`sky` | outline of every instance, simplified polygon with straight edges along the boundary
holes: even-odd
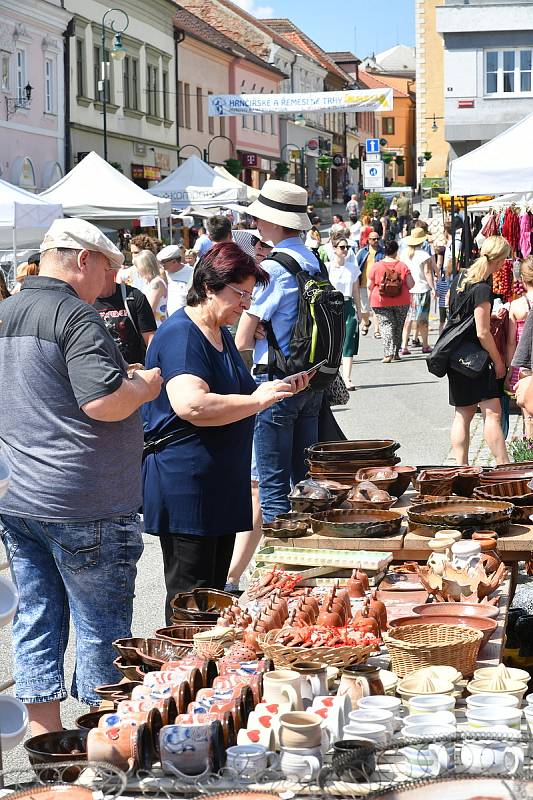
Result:
[[[340,0],[295,0],[233,0],[238,5],[258,17],[288,17],[304,32],[326,51],[355,51],[360,58],[383,51],[399,43],[414,46],[415,33],[414,28],[414,0]]]

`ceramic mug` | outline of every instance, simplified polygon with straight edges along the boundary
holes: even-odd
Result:
[[[292,710],[290,703],[268,703],[264,702],[256,705],[254,712],[257,714],[266,714],[279,717],[280,715],[288,712]]]
[[[266,713],[258,713],[256,709],[248,716],[247,727],[248,730],[263,730],[272,731],[274,734],[275,748],[279,749],[279,732],[280,722],[279,717],[280,716]]]
[[[344,720],[347,720],[348,714],[353,708],[350,696],[346,694],[344,695],[328,695],[315,697],[312,710],[314,711],[318,708],[322,707],[339,710]]]
[[[409,746],[402,748],[401,751],[405,757],[405,762],[398,766],[401,772],[412,778],[434,777],[442,773],[450,771],[454,767],[453,754],[454,748],[452,743],[449,745],[429,743],[423,745]]]
[[[505,741],[491,741],[466,742],[462,745],[460,755],[461,763],[469,772],[489,774],[500,773],[508,775],[514,774],[522,767],[524,760],[524,753],[521,747]]]
[[[304,708],[307,709],[312,703],[315,697],[326,695],[328,690],[327,671],[327,667],[320,662],[304,661],[300,661],[292,664],[292,670],[299,673],[301,677],[301,695]]]
[[[269,768],[275,767],[278,762],[278,758],[276,754],[262,745],[252,744],[241,744],[228,748],[227,755],[226,767],[236,772],[240,778],[246,779],[250,779]]]
[[[455,697],[447,695],[417,695],[409,699],[407,702],[410,714],[430,713],[436,711],[452,711],[455,707]]]
[[[14,697],[7,695],[0,694],[0,738],[1,750],[6,751],[11,750],[23,741],[28,724],[28,715],[26,707],[21,701]]]
[[[164,772],[184,778],[197,778],[206,776],[214,771],[218,771],[222,765],[223,755],[223,742],[222,727],[220,721],[214,721],[204,725],[192,723],[184,723],[165,726],[160,730],[160,743],[161,765]]]
[[[279,736],[280,744],[282,748],[308,748],[319,747],[322,745],[323,737],[322,728],[323,722],[321,717],[314,713],[308,712],[293,711],[281,715],[279,719],[280,723]]]
[[[316,704],[316,698],[311,707],[311,711],[321,717],[326,728],[330,733],[332,740],[339,739],[346,721],[340,706],[330,707],[321,705],[320,703]]]
[[[333,747],[332,766],[339,779],[354,782],[368,781],[369,776],[373,773],[376,767],[375,746],[371,743],[357,739],[338,741],[334,743]]]
[[[447,711],[440,711],[426,714],[411,714],[404,718],[403,723],[403,728],[404,732],[409,728],[415,725],[450,725],[456,728],[457,721],[454,713]]]
[[[512,708],[517,708],[520,704],[520,700],[514,695],[501,693],[503,694],[475,694],[471,695],[466,698],[466,704],[468,708],[484,708],[489,707]]]
[[[291,670],[285,669],[281,669],[268,672],[264,674],[263,683],[263,701],[269,703],[290,703],[293,710],[303,710],[301,694],[301,681],[300,674]]]
[[[385,725],[374,723],[357,721],[357,722],[352,721],[343,728],[343,739],[358,739],[363,738],[373,742],[378,746],[383,747],[388,745],[390,741],[390,736]]]
[[[399,698],[387,695],[370,695],[372,696],[363,697],[358,700],[358,708],[371,711],[378,710],[384,710],[392,712],[393,718],[394,731],[399,730],[402,724],[401,717],[402,702]]]
[[[514,729],[519,729],[522,716],[522,710],[517,708],[496,706],[490,707],[481,708],[471,707],[466,709],[466,715],[469,726],[472,729],[493,727],[494,725],[503,726]]]
[[[367,722],[381,724],[385,726],[388,734],[392,737],[396,727],[393,713],[384,709],[357,709],[348,714],[349,723],[354,722]]]
[[[300,749],[288,750],[282,749],[280,763],[281,769],[287,778],[302,781],[316,779],[322,765],[322,759],[320,751],[317,753],[315,748],[302,748]]]
[[[95,728],[88,731],[87,740],[87,761],[93,761],[108,762],[125,772],[131,769],[150,769],[154,759],[154,752],[151,733],[147,725],[143,723],[139,725],[125,725],[104,730]]]
[[[271,751],[276,749],[276,737],[273,729],[269,729],[258,725],[253,728],[250,724],[246,729],[242,728],[239,731],[237,737],[237,745],[261,745],[267,750]]]

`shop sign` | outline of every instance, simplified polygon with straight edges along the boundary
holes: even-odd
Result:
[[[319,143],[317,139],[312,139],[307,142],[307,149],[313,151],[317,150],[319,146]]]
[[[208,116],[233,116],[253,114],[292,113],[298,113],[308,111],[334,111],[338,110],[371,111],[383,112],[393,110],[393,90],[389,87],[382,89],[352,90],[329,92],[273,94],[210,95],[208,101]]]
[[[255,168],[259,167],[258,160],[259,162],[258,155],[253,153],[242,153],[241,157],[242,159],[243,166],[247,168]]]
[[[156,167],[162,170],[167,171],[171,171],[170,154],[156,151],[154,159]]]
[[[132,179],[140,179],[156,181],[160,180],[161,175],[159,167],[147,165],[131,164]]]
[[[336,154],[335,156],[334,154],[332,161],[334,166],[337,168],[341,167],[343,165],[344,159],[342,155],[338,154]]]

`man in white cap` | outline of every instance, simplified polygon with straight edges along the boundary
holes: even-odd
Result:
[[[66,698],[63,663],[71,618],[76,635],[76,667],[71,694],[93,708],[100,703],[93,687],[121,678],[113,666],[112,640],[130,635],[136,566],[143,548],[137,512],[141,503],[141,464],[143,437],[139,407],[158,396],[161,386],[160,369],[138,370],[128,379],[127,365],[92,304],[101,291],[107,274],[118,269],[124,260],[120,251],[96,227],[80,219],[63,219],[54,221],[41,244],[40,275],[27,277],[20,292],[2,303],[2,323],[0,327],[0,374],[2,378],[2,412],[0,416],[0,447],[12,475],[8,491],[0,501],[0,531],[20,597],[13,628],[16,696],[27,704],[33,734],[62,729],[59,702]]]
[[[192,283],[193,267],[182,262],[183,252],[182,248],[177,245],[168,245],[160,250],[157,255],[158,260],[165,271],[167,279],[168,292],[167,299],[167,314],[169,316],[177,310],[185,306],[188,291]]]
[[[274,243],[273,251],[260,265],[271,275],[269,285],[255,289],[250,309],[242,314],[236,337],[237,346],[242,350],[253,348],[254,376],[257,382],[268,380],[268,369],[269,346],[259,322],[269,322],[281,351],[287,356],[297,314],[299,293],[296,277],[270,255],[286,254],[292,257],[300,268],[314,275],[321,271],[316,257],[303,243],[300,234],[311,227],[307,211],[308,194],[305,189],[283,181],[269,180],[263,185],[259,197],[247,210],[250,215],[257,218],[257,227],[261,241]],[[270,522],[278,515],[289,510],[288,496],[292,484],[300,481],[306,476],[305,449],[318,440],[318,419],[323,393],[307,390],[278,403],[270,409],[257,415],[254,436],[254,454],[257,471],[251,478],[259,480],[259,492],[264,522]]]

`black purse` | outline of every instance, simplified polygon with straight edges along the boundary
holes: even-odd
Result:
[[[451,369],[467,377],[473,378],[477,378],[487,366],[489,362],[489,356],[488,352],[475,343],[470,341],[462,341],[455,349],[451,355],[449,361],[449,365]]]

